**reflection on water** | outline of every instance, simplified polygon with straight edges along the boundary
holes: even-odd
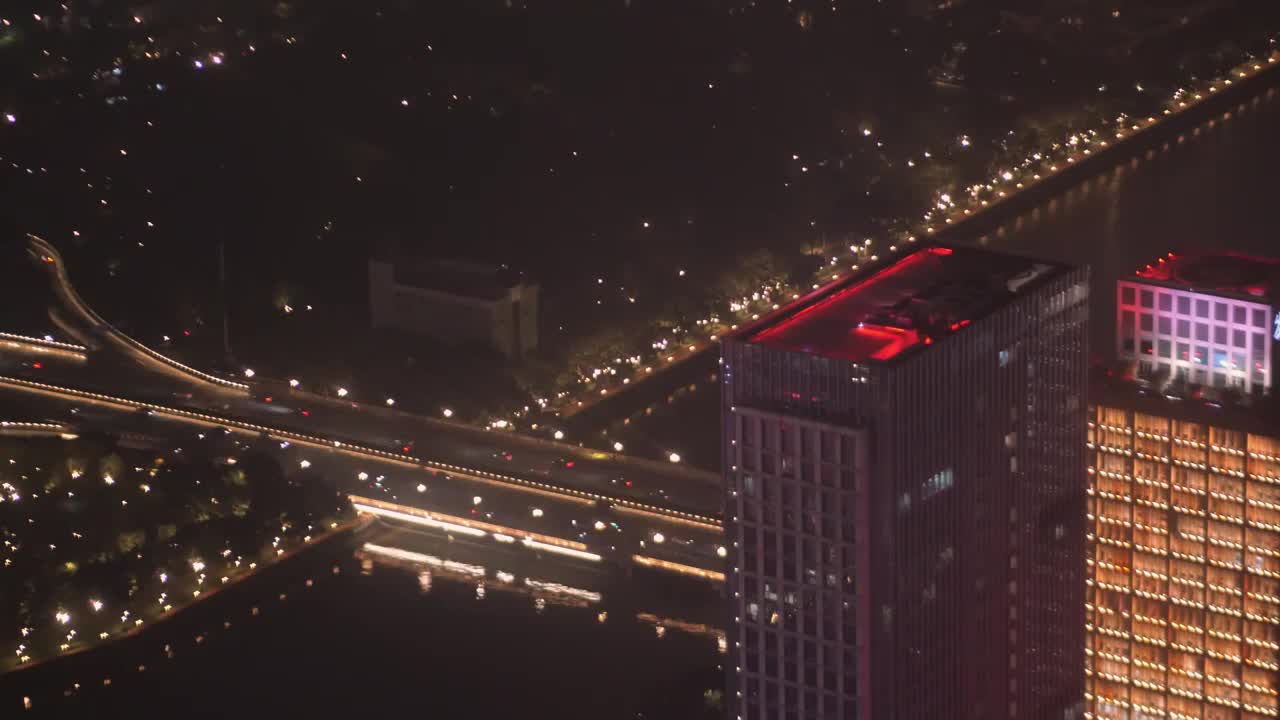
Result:
[[[20,675],[0,678],[0,717],[8,717],[27,697],[33,708],[19,717],[103,717],[146,709],[147,715],[194,717],[388,717],[411,707],[440,717],[509,717],[515,713],[570,718],[718,718],[704,700],[704,691],[720,688],[723,636],[715,625],[724,600],[704,583],[655,574],[632,578],[600,565],[561,557],[537,557],[516,546],[477,542],[417,528],[375,526],[367,532],[315,548],[125,644]]]
[[[1115,282],[1170,251],[1194,249],[1228,249],[1263,255],[1280,255],[1272,212],[1275,169],[1280,162],[1280,93],[1273,89],[1233,106],[1196,128],[1189,128],[1165,142],[1015,218],[976,242],[997,249],[1092,266],[1091,342],[1095,353],[1111,353],[1115,340]]]
[[[491,587],[501,591],[529,595],[534,598],[575,607],[584,607],[601,602],[601,593],[549,581],[526,578],[518,580],[515,574],[501,570],[491,572],[485,566],[458,562],[441,558],[437,556],[366,542],[357,554],[366,573],[371,572],[374,563],[415,569],[420,566],[432,567],[440,577],[453,580],[475,582],[477,597],[483,599],[486,595],[487,580],[493,580]],[[426,592],[432,588],[433,576],[429,570],[418,573],[419,586]]]

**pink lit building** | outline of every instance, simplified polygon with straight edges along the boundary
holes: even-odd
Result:
[[[1117,350],[1121,358],[1138,360],[1144,375],[1163,371],[1171,378],[1216,388],[1236,387],[1245,392],[1261,391],[1271,386],[1276,365],[1275,352],[1280,343],[1280,261],[1225,253],[1178,256],[1172,253],[1117,284]]]

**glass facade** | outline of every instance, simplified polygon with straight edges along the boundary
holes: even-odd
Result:
[[[1168,717],[1177,720],[1258,720],[1280,716],[1277,694],[1280,666],[1280,439],[1268,434],[1254,434],[1227,423],[1182,419],[1160,412],[1142,412],[1121,404],[1091,407],[1088,428],[1089,469],[1086,658],[1086,717],[1125,720]]]
[[[1117,350],[1121,358],[1137,360],[1145,374],[1163,370],[1171,378],[1178,378],[1209,387],[1236,387],[1248,392],[1269,387],[1272,379],[1272,347],[1278,330],[1268,303],[1203,293],[1134,281],[1120,281],[1118,285]]]
[[[728,571],[728,717],[743,720],[999,718],[1059,718],[1078,709],[1083,692],[1084,532],[1080,500],[1085,492],[1084,424],[1088,289],[1087,270],[1059,268],[986,306],[983,315],[952,325],[952,334],[923,336],[915,350],[878,362],[827,357],[751,342],[751,329],[723,341],[722,393]]]

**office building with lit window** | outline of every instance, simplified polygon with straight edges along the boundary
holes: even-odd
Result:
[[[1246,392],[1271,386],[1276,365],[1275,353],[1280,346],[1280,315],[1276,302],[1280,295],[1280,261],[1225,253],[1176,255],[1172,253],[1136,272],[1134,278],[1118,282],[1117,347],[1120,357],[1139,360],[1144,374],[1158,372],[1209,387],[1234,387]]]
[[[1088,429],[1090,465],[1086,655],[1086,717],[1131,720],[1259,720],[1280,716],[1277,692],[1280,687],[1280,416],[1273,398],[1256,393],[1240,398],[1180,381],[1154,383],[1116,377],[1097,377],[1092,384]],[[1244,315],[1252,333],[1252,314]]]
[[[743,720],[1053,718],[1080,711],[1083,683],[1085,442],[1088,270],[964,247],[931,247],[914,250],[842,279],[724,338],[722,361],[723,445],[726,482],[726,531],[729,548],[728,717]]]

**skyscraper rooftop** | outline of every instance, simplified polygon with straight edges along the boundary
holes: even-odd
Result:
[[[744,341],[780,349],[859,362],[889,362],[956,332],[1039,283],[1069,270],[1066,266],[968,247],[928,246],[867,271],[855,273],[804,298],[742,333]]]
[[[1231,252],[1193,252],[1180,254],[1170,253],[1134,273],[1141,280],[1164,286],[1209,294],[1249,298],[1260,301],[1280,299],[1280,259],[1257,257]]]

